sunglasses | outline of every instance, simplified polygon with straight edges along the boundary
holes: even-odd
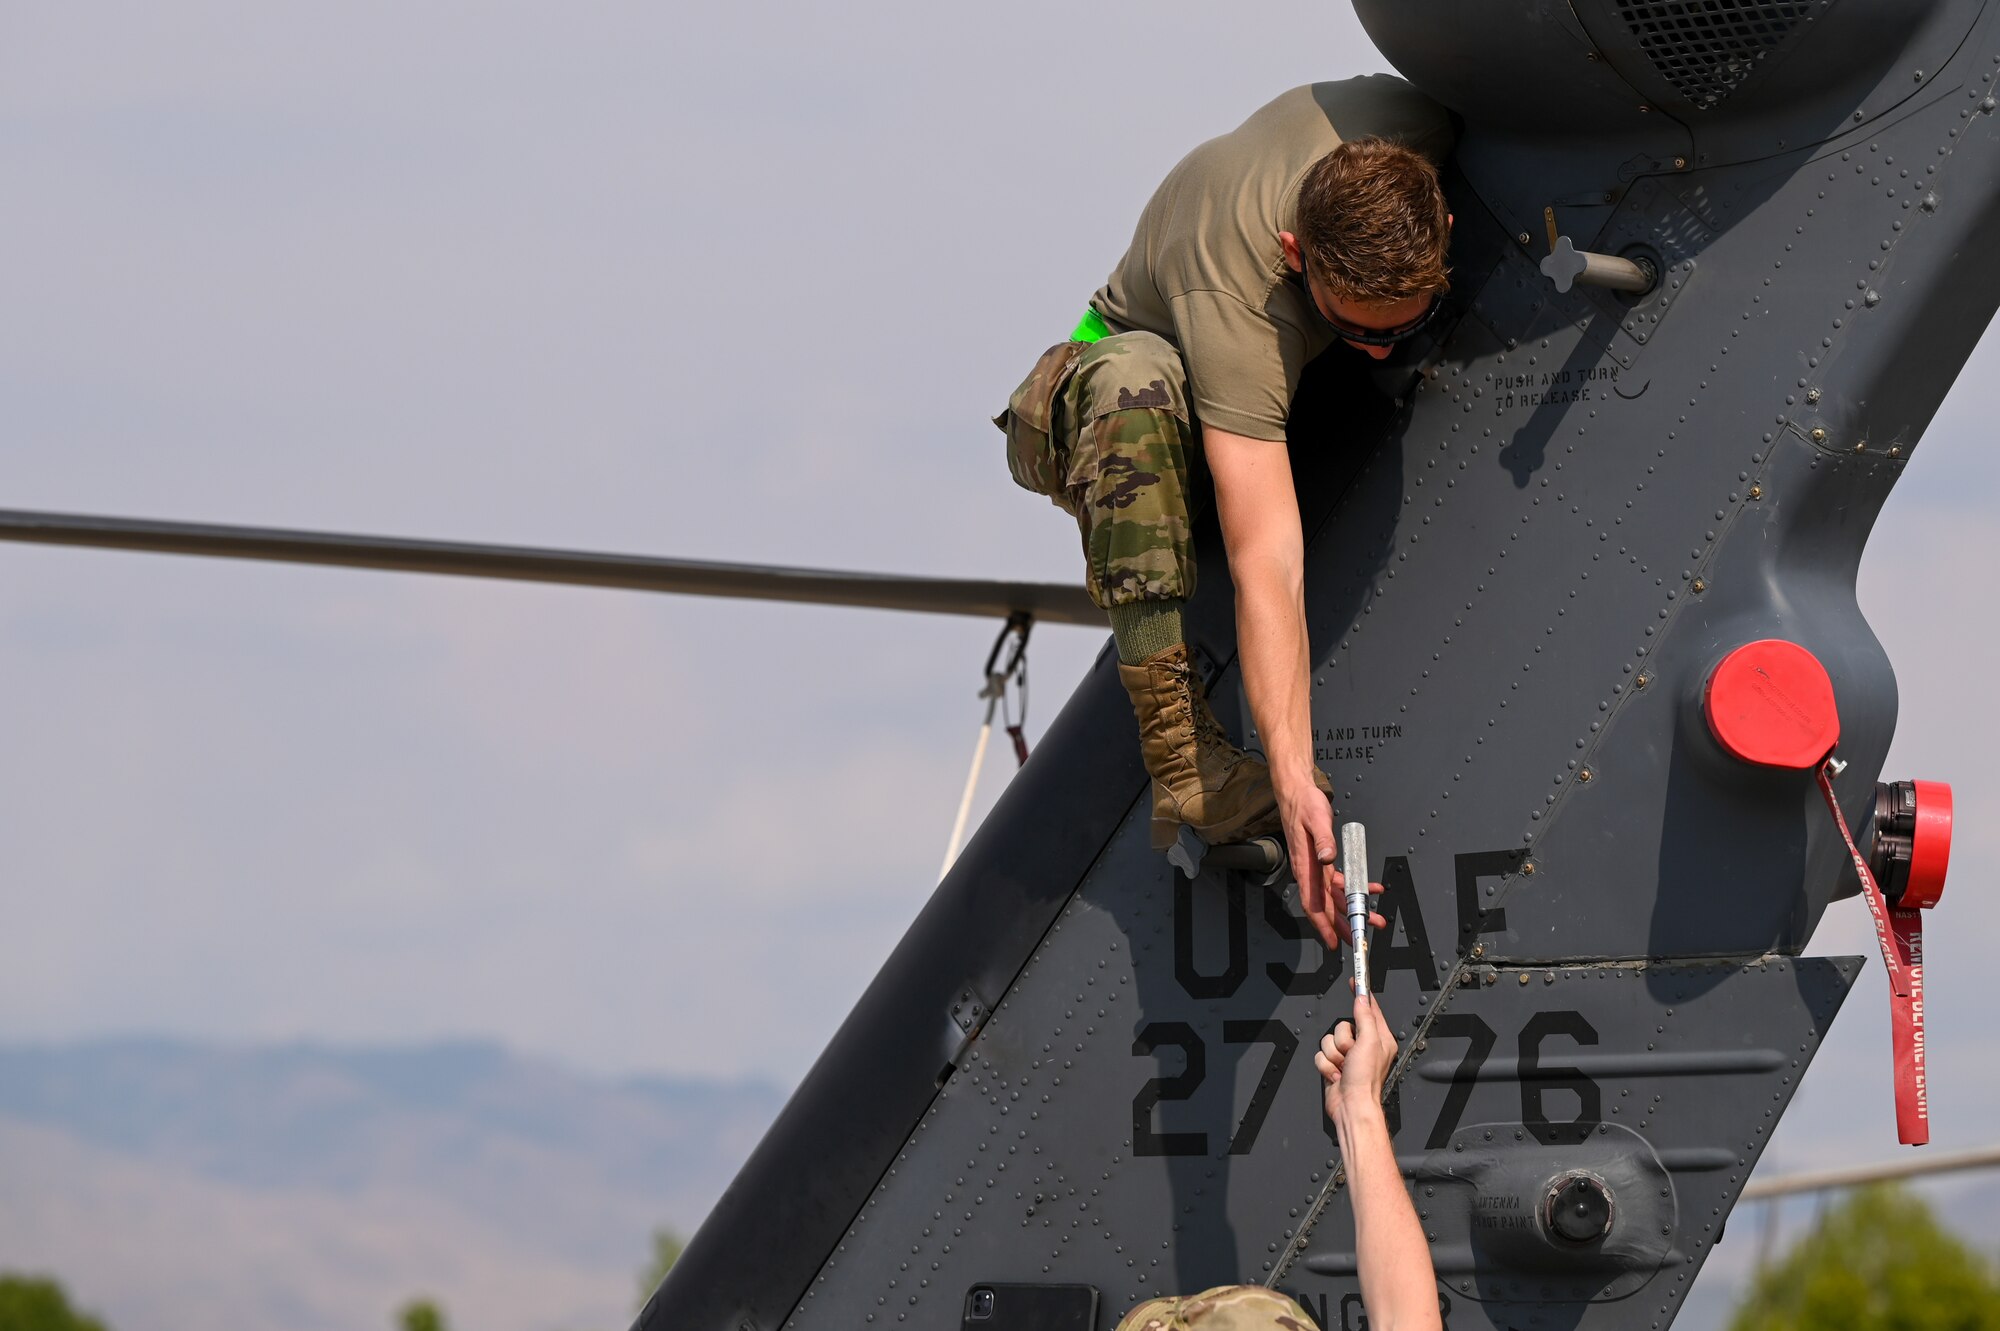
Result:
[[[1327,315],[1312,296],[1310,285],[1301,272],[1298,276],[1299,283],[1306,289],[1308,302],[1323,321],[1344,341],[1368,347],[1391,347],[1423,330],[1437,316],[1442,304],[1442,293],[1434,293],[1424,311],[1415,318],[1401,325],[1386,329],[1361,327]]]

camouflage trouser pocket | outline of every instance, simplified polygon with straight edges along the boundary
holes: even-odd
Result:
[[[1068,507],[1065,495],[1067,469],[1055,436],[1054,419],[1060,399],[1088,343],[1068,341],[1051,346],[1037,361],[1031,372],[1011,396],[1007,408],[993,420],[1006,436],[1009,470],[1017,484]]]

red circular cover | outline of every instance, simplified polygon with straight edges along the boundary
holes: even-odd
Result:
[[[1948,867],[1953,819],[1953,798],[1950,784],[1941,782],[1915,781],[1916,804],[1914,833],[1909,874],[1904,892],[1898,904],[1905,908],[1928,908],[1934,906],[1941,897]]]
[[[1704,714],[1714,736],[1734,757],[1758,765],[1791,769],[1813,769],[1830,754],[1839,738],[1839,723],[1831,680],[1821,663],[1806,648],[1786,640],[1768,639],[1745,644],[1731,652],[1713,671],[1704,695]]]

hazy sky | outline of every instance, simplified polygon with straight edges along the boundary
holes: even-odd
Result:
[[[1338,4],[855,5],[207,4],[172,5],[17,6],[0,55],[0,505],[888,570],[1073,580],[1077,556],[1066,518],[1008,482],[988,415],[1104,276],[1153,183],[1181,153],[1292,84],[1385,67]],[[0,898],[6,912],[0,1039],[146,1030],[234,1040],[489,1035],[593,1069],[799,1075],[930,891],[978,721],[978,670],[995,627],[984,622],[0,546]],[[1964,816],[1931,954],[1933,1084],[1940,1142],[1979,1140],[2000,1085],[2000,1048],[1984,1029],[1983,941],[2000,922],[1995,710],[1979,678],[2000,647],[1989,571],[2000,564],[2000,468],[1990,444],[2000,346],[1982,346],[1876,530],[1861,595],[1902,679],[1903,721],[1887,774],[1953,780]],[[1892,1150],[1882,977],[1871,963],[1780,1144],[1800,1158]],[[1051,626],[1036,635],[1031,733],[1052,717],[1103,635]],[[1873,951],[1859,902],[1836,906],[1817,947]]]

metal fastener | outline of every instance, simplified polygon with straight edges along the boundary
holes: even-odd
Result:
[[[1470,955],[1476,959],[1484,956],[1485,949],[1483,943],[1478,943],[1472,948]]]
[[[1524,972],[1519,975],[1518,980],[1520,985],[1525,986],[1530,983],[1530,976]]]
[[[1698,594],[1704,592],[1706,588],[1706,584],[1704,579],[1697,577],[1692,581],[1691,590]]]
[[[1865,440],[1857,442],[1853,449],[1857,454],[1865,452],[1867,446]]]
[[[1420,1039],[1416,1043],[1415,1047],[1417,1052],[1424,1052],[1427,1048],[1427,1040]]]
[[[1898,444],[1889,448],[1889,457],[1896,458],[1901,456],[1902,450]]]
[[[1537,871],[1537,864],[1533,860],[1529,860],[1523,863],[1521,872],[1525,875],[1534,875]]]
[[[1748,498],[1752,500],[1760,500],[1763,493],[1761,484],[1752,484],[1747,491]]]
[[[1821,427],[1815,427],[1811,428],[1810,435],[1811,439],[1815,442],[1823,442],[1826,437],[1826,431]]]
[[[1806,395],[1806,402],[1816,404],[1821,399],[1821,390],[1816,387],[1809,389]]]
[[[1650,676],[1642,674],[1635,678],[1635,687],[1641,689],[1645,688],[1650,682]]]
[[[1685,158],[1677,155],[1673,160],[1673,165],[1676,170],[1684,170],[1687,166],[1687,162]]]
[[[1586,767],[1579,771],[1578,778],[1579,782],[1588,783],[1594,779],[1594,774],[1590,768]]]
[[[1531,233],[1524,231],[1517,235],[1518,242],[1524,246],[1531,244]]]

